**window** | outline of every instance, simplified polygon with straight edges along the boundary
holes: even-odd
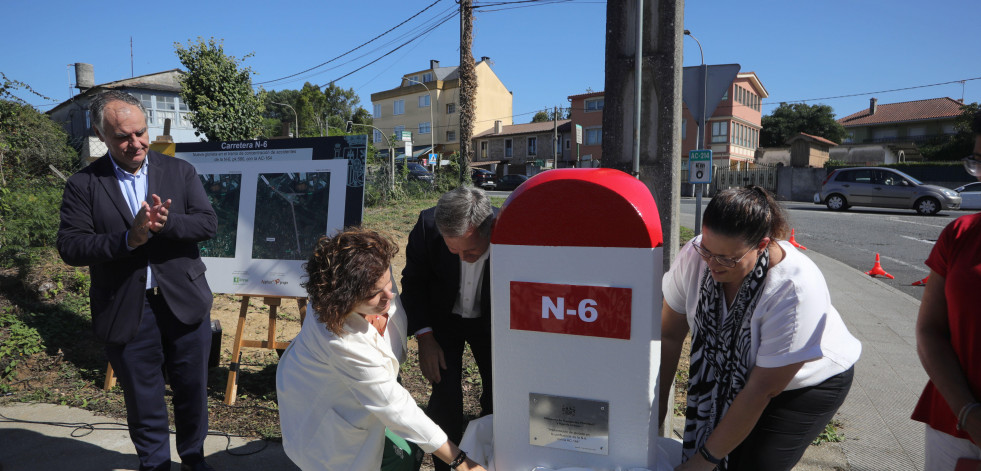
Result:
[[[527,143],[527,155],[537,155],[537,137],[529,137]]]
[[[433,80],[433,76],[432,73],[424,73],[422,77],[422,82],[429,82]]]
[[[446,113],[448,114],[452,114],[456,112],[456,107],[455,103],[448,103],[446,106]]]
[[[513,143],[512,139],[505,139],[504,144],[504,156],[509,158],[513,156]]]
[[[592,128],[585,128],[585,134],[584,145],[602,145],[602,127],[594,127]]]
[[[405,130],[405,126],[403,125],[399,125],[401,126],[395,126],[394,128],[394,132],[396,140],[401,140],[402,136],[402,134]]]
[[[728,141],[728,123],[723,121],[721,122],[712,122],[712,132],[711,143],[724,143]]]
[[[373,130],[373,141],[374,143],[378,143],[382,142],[383,138],[383,137],[382,133],[378,130]]]
[[[584,101],[585,111],[588,112],[602,111],[604,106],[604,97],[589,99]]]
[[[382,116],[382,105],[380,104],[374,104],[373,109],[373,118],[381,118]]]
[[[446,131],[446,140],[449,142],[455,142],[456,140],[456,131],[451,130],[447,130],[449,131]]]
[[[170,111],[176,110],[176,106],[175,97],[170,97],[156,96],[156,108],[161,110]]]
[[[421,122],[419,125],[418,130],[419,128],[419,134],[429,134],[431,131],[431,123],[429,122]]]
[[[418,107],[422,108],[431,106],[430,105],[430,95],[426,94],[428,95],[423,95],[418,97]]]
[[[728,90],[727,90],[722,97],[720,101],[724,101],[728,100]]]
[[[565,139],[565,149],[570,149],[571,141],[572,140],[568,139],[569,138]]]
[[[479,155],[481,159],[486,160],[487,158],[487,151],[488,145],[487,141],[481,141],[480,144],[480,153]]]
[[[399,115],[404,114],[405,110],[405,105],[404,100],[395,100],[393,104],[393,115]]]
[[[686,139],[687,137],[687,119],[682,119],[681,126],[681,136],[682,140]]]

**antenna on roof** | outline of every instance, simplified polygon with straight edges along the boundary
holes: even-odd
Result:
[[[135,76],[134,72],[133,45],[133,37],[131,36],[130,40],[131,60],[131,78]]]

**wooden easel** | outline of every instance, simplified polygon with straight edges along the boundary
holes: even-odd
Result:
[[[291,299],[287,297],[279,297],[263,296],[263,303],[269,306],[267,334],[267,340],[244,340],[243,336],[251,295],[243,295],[241,302],[239,316],[232,353],[225,395],[224,403],[231,406],[236,402],[238,373],[240,369],[241,351],[242,347],[261,348],[275,350],[279,350],[287,348],[291,342],[275,342],[277,310],[283,299]],[[300,314],[301,326],[306,313],[306,297],[297,297],[296,299]]]
[[[269,306],[267,334],[267,339],[262,341],[243,339],[245,324],[251,295],[243,295],[240,305],[240,310],[233,347],[225,395],[224,404],[233,405],[236,401],[238,373],[240,368],[241,348],[246,347],[279,350],[287,348],[291,342],[275,342],[277,315],[277,311],[283,299],[291,299],[286,297],[263,296],[263,303]],[[112,366],[108,365],[103,389],[107,391],[115,386],[116,380]],[[306,297],[297,297],[296,299],[300,314],[301,324],[305,318],[306,310]]]

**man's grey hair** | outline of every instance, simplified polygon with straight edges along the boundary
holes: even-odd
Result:
[[[104,137],[104,112],[106,105],[113,101],[120,101],[138,107],[143,115],[145,121],[146,115],[146,111],[139,99],[126,92],[118,90],[109,90],[98,95],[93,98],[89,105],[90,115],[92,124]]]
[[[462,237],[475,228],[482,237],[490,238],[495,216],[490,200],[482,189],[467,187],[459,187],[443,194],[437,202],[435,213],[435,222],[441,234],[448,237]]]

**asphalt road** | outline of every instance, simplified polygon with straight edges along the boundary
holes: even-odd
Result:
[[[843,212],[828,211],[825,206],[808,203],[786,202],[785,207],[788,211],[791,226],[795,231],[796,241],[807,248],[840,261],[860,271],[867,272],[874,267],[876,253],[880,255],[880,266],[896,279],[878,277],[885,283],[917,299],[922,296],[922,286],[911,286],[928,275],[929,271],[924,262],[942,229],[953,220],[972,211],[943,211],[933,216],[921,216],[910,210],[895,210],[855,207]],[[686,227],[694,227],[695,198],[681,198],[681,224]],[[702,211],[709,200],[703,197]]]

